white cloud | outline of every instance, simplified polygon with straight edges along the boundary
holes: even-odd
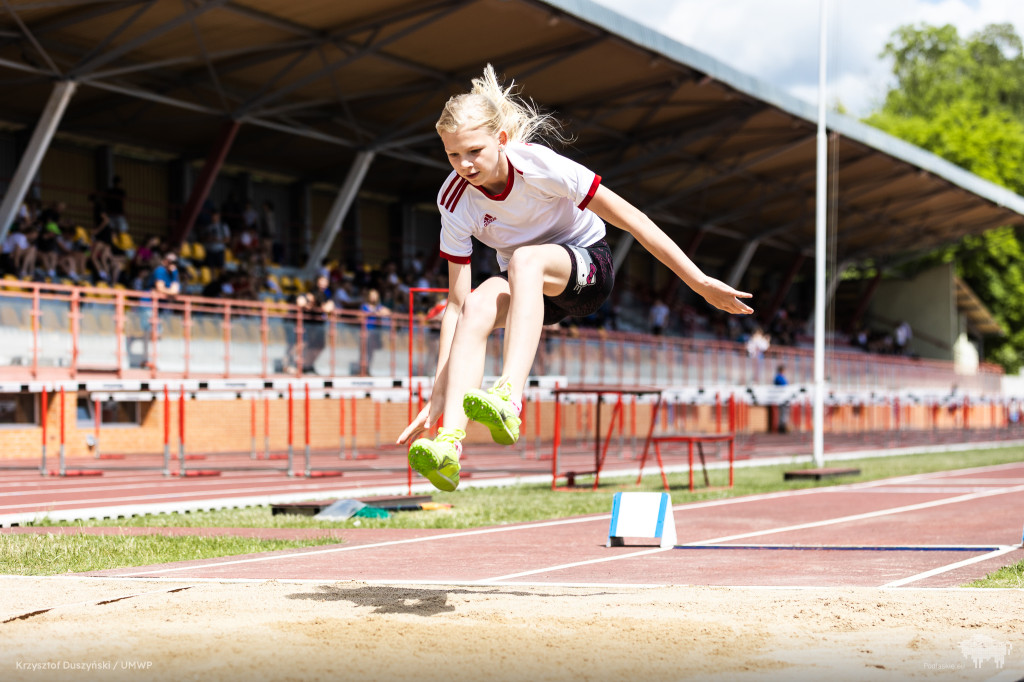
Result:
[[[617,0],[594,0],[735,68],[782,88],[792,95],[814,101],[817,94],[819,0]],[[894,29],[905,24],[953,24],[964,37],[992,23],[1012,22],[1019,34],[1024,34],[1024,3],[1013,0],[832,0],[829,6],[829,101],[841,100],[854,116],[864,116],[880,104],[891,81],[889,66],[879,56]]]

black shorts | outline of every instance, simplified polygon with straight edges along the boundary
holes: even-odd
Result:
[[[614,285],[614,268],[610,246],[602,239],[588,247],[562,245],[570,255],[571,271],[568,283],[564,291],[556,296],[544,296],[544,325],[551,325],[570,317],[586,317],[596,312],[610,295]],[[507,271],[500,274],[507,279]]]

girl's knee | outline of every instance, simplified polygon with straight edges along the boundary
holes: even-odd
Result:
[[[542,277],[544,273],[544,263],[539,250],[535,247],[529,246],[524,246],[515,250],[509,261],[508,270],[508,274],[510,281],[521,278],[525,278]]]
[[[484,328],[489,332],[493,324],[497,308],[496,303],[493,299],[478,292],[471,292],[466,298],[463,304],[459,319],[459,326],[475,327]]]

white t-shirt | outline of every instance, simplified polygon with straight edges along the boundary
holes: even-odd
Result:
[[[437,199],[441,218],[440,255],[453,263],[469,263],[472,250],[471,236],[495,249],[500,269],[505,272],[513,252],[520,246],[539,244],[561,244],[588,247],[605,237],[605,224],[595,213],[584,210],[599,186],[601,178],[592,171],[544,146],[512,142],[506,146],[505,153],[509,167],[508,183],[502,193],[494,196],[473,185],[453,171],[443,185]]]
[[[2,254],[9,254],[15,251],[26,250],[31,246],[25,234],[20,232],[10,232],[4,240],[2,250]]]

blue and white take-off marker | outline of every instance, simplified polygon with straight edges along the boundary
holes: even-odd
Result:
[[[660,538],[660,547],[667,549],[675,546],[677,539],[676,531],[670,496],[668,493],[643,492],[616,492],[614,498],[607,547],[624,546],[624,538]]]

